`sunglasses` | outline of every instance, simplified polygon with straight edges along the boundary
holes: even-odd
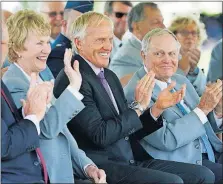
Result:
[[[115,14],[116,18],[121,18],[125,15],[126,17],[128,14],[129,13],[116,12],[112,12]]]
[[[51,11],[53,12],[43,12],[46,13],[50,16],[48,17],[57,17],[55,16],[59,15],[63,16],[64,14],[64,12],[63,11],[57,12],[55,11]]]
[[[197,37],[199,33],[196,31],[191,31],[184,30],[177,32],[180,33],[183,37],[187,37],[191,34],[193,37]]]

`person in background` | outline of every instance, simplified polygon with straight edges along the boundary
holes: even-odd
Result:
[[[47,110],[40,124],[40,147],[46,162],[50,183],[74,183],[74,178],[88,179],[93,179],[95,183],[106,183],[106,176],[103,170],[98,169],[91,159],[88,158],[83,151],[79,149],[77,143],[70,133],[67,127],[68,122],[81,111],[85,108],[84,104],[80,101],[84,98],[79,92],[82,81],[81,75],[79,71],[79,67],[78,62],[73,63],[73,69],[71,66],[71,50],[67,50],[64,56],[65,70],[69,80],[70,84],[64,91],[62,95],[58,99],[52,98],[52,89],[47,106]],[[47,78],[39,73],[46,68],[46,61],[51,49],[49,42],[50,42],[50,24],[46,21],[42,15],[30,10],[22,10],[11,16],[7,23],[9,34],[9,59],[13,62],[3,77],[3,80],[11,93],[17,107],[17,109],[21,107],[20,98],[26,99],[28,87],[30,83],[30,76],[32,72],[35,73],[37,79],[37,83],[41,83],[43,81],[50,81],[54,78]],[[34,164],[39,165],[38,161]]]
[[[41,1],[40,4],[39,8],[40,12],[44,14],[46,16],[50,23],[51,27],[51,33],[50,37],[51,37],[50,41],[51,45],[52,45],[59,34],[60,34],[61,30],[63,17],[64,11],[64,5],[65,5],[63,1]]]
[[[197,92],[200,97],[203,93],[205,89],[206,85],[206,78],[202,70],[197,66],[200,60],[201,52],[199,48],[205,38],[205,30],[202,26],[201,22],[195,18],[191,17],[187,16],[189,17],[178,17],[172,21],[170,26],[169,29],[171,31],[175,34],[181,45],[181,48],[180,53],[182,57],[180,58],[177,73],[181,74],[186,76],[193,85]]]
[[[113,22],[114,26],[114,34],[113,43],[113,47],[110,58],[111,60],[113,56],[114,56],[117,51],[122,45],[122,40],[123,36],[127,30],[128,29],[127,20],[127,16],[131,9],[132,9],[133,5],[130,1],[106,1],[105,3],[104,10],[104,14],[108,16]]]
[[[23,119],[21,113],[17,108],[12,98],[10,93],[2,80],[1,81],[1,183],[22,183],[26,182],[31,183],[47,183],[47,172],[44,159],[40,156],[42,156],[41,150],[39,148],[39,136],[40,132],[39,130],[40,122],[44,115],[45,114],[48,100],[48,96],[52,90],[52,86],[45,83],[35,85],[36,81],[32,73],[30,86],[28,86],[28,94],[26,100],[20,99],[23,105],[24,115]],[[7,57],[8,51],[9,37],[7,28],[5,24],[5,20],[4,17],[1,21],[1,55],[0,68]],[[40,159],[41,164],[34,164]]]
[[[150,2],[142,2],[133,7],[128,16],[128,27],[131,34],[128,39],[124,39],[122,47],[117,51],[115,55],[112,59],[108,69],[112,70],[116,74],[121,81],[122,85],[125,86],[130,79],[134,72],[135,72],[144,65],[140,55],[141,49],[141,41],[147,32],[155,28],[160,27],[162,28],[165,27],[163,23],[163,18],[157,4]]]
[[[65,66],[63,60],[66,47],[67,48],[72,48],[71,40],[72,40],[71,26],[72,24],[76,19],[76,18],[86,12],[93,10],[93,1],[67,1],[67,3],[64,10],[64,19],[62,22],[61,32],[53,44],[51,52],[47,59],[47,64],[51,71],[54,77],[55,78],[56,78],[61,69]]]
[[[143,67],[137,71],[124,89],[126,97],[130,104],[133,100],[135,95],[133,90],[139,81],[146,75],[148,71],[153,71],[155,74],[155,86],[152,93],[152,99],[148,108],[153,107],[160,110],[164,120],[164,126],[152,134],[145,137],[141,140],[141,144],[146,151],[154,158],[194,164],[192,167],[196,168],[196,165],[202,165],[204,170],[209,177],[215,174],[216,182],[222,181],[222,160],[223,146],[222,141],[220,141],[213,130],[222,130],[222,101],[220,100],[222,97],[222,81],[219,80],[218,82],[206,88],[201,98],[200,99],[193,86],[185,76],[177,74],[176,73],[178,66],[178,59],[180,51],[180,44],[175,35],[167,29],[162,29],[158,28],[147,33],[142,42],[142,52],[141,52],[144,63],[144,67]],[[157,105],[157,100],[161,95],[163,97],[162,90],[168,90],[162,103],[166,103],[172,98],[167,98],[168,95],[182,88],[185,90],[185,97],[180,102],[173,106],[164,110]],[[174,83],[174,88],[170,89],[171,83]]]
[[[208,73],[207,78],[207,82],[214,82],[218,80],[216,79],[221,79],[221,80],[223,79],[222,62],[223,62],[222,57],[222,40],[223,39],[219,40],[215,47],[213,49],[211,54],[211,58],[210,60]]]
[[[79,145],[93,161],[106,171],[108,183],[135,183],[139,184],[152,183],[210,183],[214,181],[214,177],[213,173],[204,167],[200,166],[154,159],[148,156],[139,144],[139,140],[148,135],[152,135],[161,129],[163,125],[163,120],[159,113],[156,109],[147,108],[150,102],[155,81],[153,72],[149,72],[138,84],[135,90],[134,102],[128,107],[120,82],[116,75],[107,68],[112,47],[113,29],[113,22],[106,16],[96,12],[88,12],[77,18],[72,27],[74,47],[77,53],[72,60],[78,60],[80,64],[80,71],[83,79],[80,91],[84,96],[82,101],[85,105],[85,109],[72,119],[68,125],[69,129],[74,137],[78,140]],[[167,103],[163,104],[164,99],[159,98],[157,102],[161,108],[167,108],[179,102],[184,97],[184,90],[181,89],[173,93],[166,93],[164,90],[164,96],[169,99]],[[62,92],[69,86],[69,81],[63,69],[59,74],[55,82],[54,95],[60,98]]]

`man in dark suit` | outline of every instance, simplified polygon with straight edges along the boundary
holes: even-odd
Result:
[[[31,183],[47,183],[48,178],[45,163],[42,157],[41,151],[39,149],[39,138],[38,136],[40,132],[39,123],[43,117],[46,110],[47,98],[49,95],[50,90],[52,90],[52,86],[45,83],[37,86],[33,85],[36,83],[35,76],[33,76],[28,94],[26,101],[22,100],[23,106],[23,112],[25,117],[23,120],[20,113],[17,109],[7,88],[1,80],[1,177],[2,175],[1,182],[3,183],[8,182],[13,183],[22,183],[26,182]],[[8,52],[8,34],[6,26],[4,22],[1,23],[2,35],[1,46],[3,55],[1,59],[1,67]]]
[[[71,39],[71,27],[72,23],[76,20],[76,18],[84,13],[92,10],[93,8],[93,1],[68,1],[65,7],[64,12],[64,20],[62,21],[62,25],[61,32],[54,42],[51,46],[52,50],[47,60],[47,64],[54,76],[54,78],[56,78],[61,69],[65,66],[63,60],[66,47],[67,48],[72,48]]]
[[[79,17],[73,25],[74,46],[78,54],[73,59],[78,60],[80,64],[80,70],[82,77],[82,85],[80,91],[84,97],[83,102],[86,108],[70,121],[68,126],[72,134],[78,142],[79,145],[93,161],[106,171],[107,179],[108,183],[135,183],[139,184],[152,183],[181,183],[185,182],[190,183],[202,183],[214,181],[214,175],[204,167],[170,161],[156,160],[149,157],[138,143],[138,141],[162,127],[163,123],[159,108],[148,109],[144,108],[149,104],[154,86],[154,75],[152,72],[145,76],[137,85],[136,90],[135,102],[131,104],[131,108],[128,107],[120,82],[115,74],[107,68],[112,47],[112,43],[113,33],[111,20],[107,16],[94,12],[88,12]],[[54,93],[55,97],[59,96],[69,83],[63,69],[58,76],[55,83]],[[183,96],[182,91],[177,91],[175,95],[177,100],[181,96]],[[177,101],[176,99],[173,104]]]

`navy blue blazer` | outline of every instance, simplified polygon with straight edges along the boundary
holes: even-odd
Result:
[[[52,50],[47,60],[47,64],[51,71],[54,77],[55,78],[56,78],[61,69],[64,68],[64,64],[63,60],[66,47],[67,48],[72,48],[71,41],[66,37],[62,34],[60,32],[60,34],[52,45]]]
[[[1,87],[7,96],[8,100],[12,107],[14,112],[11,111],[5,99],[1,95],[1,177],[2,175],[1,182],[4,183],[22,183],[26,182],[31,183],[44,183],[42,174],[41,170],[41,166],[38,160],[37,155],[35,150],[39,145],[39,140],[38,133],[34,124],[30,120],[22,119],[20,114],[17,109],[7,88],[1,80]]]

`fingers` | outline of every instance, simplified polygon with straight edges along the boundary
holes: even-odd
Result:
[[[106,183],[106,175],[104,171],[105,170],[99,169],[98,172],[98,178],[100,178],[98,182],[99,183]]]
[[[67,49],[65,50],[64,59],[64,63],[65,67],[71,67],[71,65],[72,53],[71,49]]]
[[[221,80],[217,80],[217,82],[213,85],[211,87],[210,92],[215,94],[218,95],[222,90],[222,81]]]
[[[75,60],[73,64],[73,69],[77,72],[79,72],[79,64],[78,60]]]
[[[31,74],[30,87],[29,89],[31,89],[36,86],[37,82],[37,76],[38,78],[37,73],[32,72]]]
[[[26,105],[26,101],[23,99],[20,100],[20,101],[22,105],[22,106],[24,109]]]

